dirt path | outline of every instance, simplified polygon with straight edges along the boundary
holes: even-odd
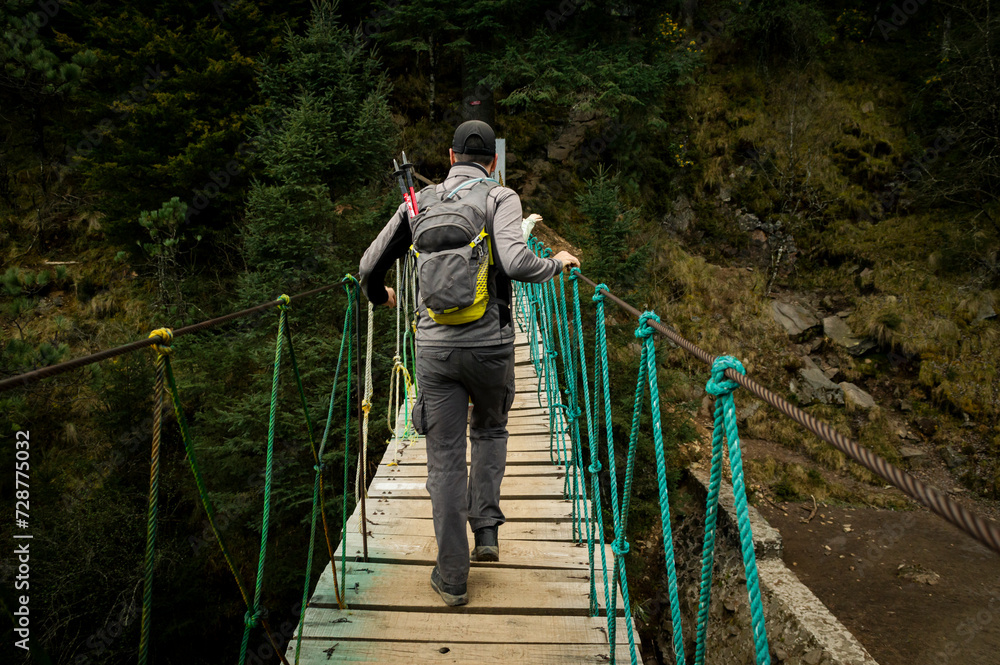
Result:
[[[898,512],[864,508],[820,507],[810,524],[802,523],[812,509],[812,502],[758,506],[763,514],[784,536],[786,563],[853,633],[882,665],[1000,664],[1000,558],[933,514],[920,510]]]

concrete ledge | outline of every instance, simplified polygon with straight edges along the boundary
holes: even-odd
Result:
[[[751,505],[750,512],[772,662],[782,665],[879,665],[861,644],[783,562],[781,535]],[[720,492],[717,545],[712,601],[710,605],[706,665],[752,665],[754,658],[748,596],[739,545],[736,514],[731,484],[723,480]],[[704,528],[704,515],[684,519],[675,533],[675,547],[678,551],[682,611],[692,636],[696,623],[700,576],[700,554]],[[703,502],[707,496],[709,475],[703,468],[689,469],[687,485]]]
[[[755,553],[758,560],[775,558],[780,560],[783,555],[783,544],[780,532],[769,524],[753,505],[748,506],[753,538]],[[737,516],[732,485],[723,478],[720,488],[719,501],[718,524],[730,545],[738,549],[740,547]],[[692,468],[687,471],[695,482],[690,484],[703,503],[707,500],[710,476],[710,471],[702,468]]]

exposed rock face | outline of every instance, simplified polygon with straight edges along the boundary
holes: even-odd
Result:
[[[988,299],[984,299],[980,304],[975,321],[978,322],[989,319],[995,318],[997,315],[993,305],[992,298]]]
[[[673,211],[665,217],[664,224],[668,229],[676,233],[683,233],[687,231],[695,220],[696,216],[689,199],[682,195],[673,202]]]
[[[814,327],[818,326],[820,322],[816,315],[808,309],[796,303],[785,303],[772,300],[771,307],[774,320],[785,329],[789,336],[795,337]]]
[[[845,382],[839,384],[844,393],[844,401],[848,410],[859,410],[868,411],[877,408],[877,404],[871,395],[853,383]]]
[[[927,454],[922,450],[914,446],[905,445],[900,447],[900,454],[902,458],[912,466],[921,466],[927,458]]]
[[[831,316],[823,319],[823,330],[825,335],[835,343],[845,348],[851,355],[858,356],[862,355],[869,350],[874,348],[875,344],[870,340],[855,337],[848,325],[838,316]]]
[[[798,371],[796,378],[792,379],[790,387],[801,405],[808,405],[817,402],[828,404],[844,404],[844,392],[839,385],[829,380],[821,370],[813,368],[803,368]]]
[[[547,156],[549,160],[562,161],[566,159],[583,143],[587,130],[597,122],[597,114],[592,112],[577,113],[572,116],[568,124],[554,141],[547,146]]]

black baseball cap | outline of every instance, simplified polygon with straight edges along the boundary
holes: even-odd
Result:
[[[496,139],[494,131],[487,123],[477,120],[470,120],[464,122],[456,128],[454,136],[452,149],[458,154],[492,156],[496,153]],[[474,135],[481,138],[485,147],[481,148],[475,147],[466,147],[467,140]]]

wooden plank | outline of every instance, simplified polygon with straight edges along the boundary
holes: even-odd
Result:
[[[504,478],[513,477],[551,476],[561,478],[566,474],[566,466],[549,464],[547,457],[544,464],[507,465]],[[402,465],[394,466],[381,465],[379,469],[379,474],[384,477],[391,478],[426,478],[426,469],[425,465],[410,464]]]
[[[379,612],[372,611],[307,608],[304,622],[303,639],[351,640],[474,643],[509,643],[532,644],[543,638],[549,644],[579,644],[608,645],[607,619],[603,617],[532,616],[502,615],[484,622],[481,616],[456,613]],[[624,618],[617,618],[616,643],[627,644],[627,624]]]
[[[515,451],[548,451],[550,446],[550,435],[546,432],[533,434],[523,433],[512,433],[508,439],[507,445],[508,453]],[[400,447],[400,458],[415,452],[426,454],[426,444],[424,438],[419,438],[416,443]],[[392,460],[396,452],[396,445],[390,442],[382,459],[387,463]],[[467,461],[471,452],[471,445],[466,448]],[[556,437],[557,444],[561,447],[563,443]],[[568,439],[564,444],[569,447]]]
[[[549,412],[547,407],[540,407],[535,404],[530,404],[523,406],[512,406],[509,416],[510,417],[526,416],[531,415],[540,417],[547,421]]]
[[[589,553],[585,542],[580,544],[564,541],[540,541],[507,539],[505,533],[500,540],[500,561],[488,563],[471,562],[475,566],[488,565],[513,568],[541,568],[589,570]],[[395,535],[369,534],[368,539],[368,561],[380,563],[396,563],[414,565],[434,565],[438,550],[434,535],[410,536],[403,538]],[[348,537],[347,558],[352,561],[364,554],[363,543],[360,537]],[[600,569],[600,547],[595,547],[596,566]],[[606,545],[606,556],[609,561],[614,560],[610,545]],[[341,552],[339,544],[335,554],[339,563]],[[474,541],[470,530],[467,535],[471,546]]]
[[[548,449],[542,450],[518,451],[508,449],[507,462],[508,469],[513,465],[536,465],[550,463],[550,454]],[[426,468],[427,456],[425,448],[407,450],[401,455],[399,465],[418,465]],[[389,455],[382,461],[386,466],[393,456]]]
[[[512,476],[504,479],[501,484],[500,495],[502,500],[525,499],[562,499],[565,482],[559,478],[548,476]],[[376,478],[369,484],[368,498],[429,498],[424,479],[416,478]]]
[[[501,506],[507,521],[560,521],[572,519],[572,502],[567,500],[508,500],[502,502]],[[375,519],[384,515],[405,518],[428,519],[432,517],[430,500],[417,498],[407,499],[392,499],[370,498],[367,503],[368,515]]]
[[[547,419],[543,421],[539,420],[527,421],[522,422],[512,419],[512,421],[508,422],[507,429],[511,436],[518,435],[522,435],[549,436],[549,429]]]
[[[587,616],[589,612],[589,573],[581,570],[519,569],[484,566],[471,568],[468,581],[469,603],[461,609],[466,614],[523,614]],[[431,566],[395,565],[366,562],[356,563],[348,562],[346,572],[346,602],[353,609],[388,610],[395,608],[411,611],[439,612],[452,611],[429,586]],[[312,607],[337,607],[329,564],[317,583],[311,603]]]
[[[518,392],[513,401],[513,408],[536,407],[546,408],[548,403],[547,396],[543,388],[541,395],[536,395],[536,389],[534,383],[525,388],[522,386],[518,386]]]
[[[572,522],[568,519],[563,521],[542,522],[538,521],[508,522],[498,528],[501,541],[516,540],[535,540],[572,541]],[[402,538],[414,536],[421,537],[432,537],[434,533],[432,520],[419,518],[402,518],[386,515],[368,516],[368,531],[370,535],[384,534]],[[359,515],[357,513],[348,519],[348,543],[360,542],[361,537],[358,530]]]
[[[374,664],[401,663],[420,665],[427,663],[457,663],[473,665],[498,662],[527,663],[534,665],[578,665],[587,663],[604,664],[610,661],[608,648],[596,645],[560,644],[491,644],[442,641],[436,642],[377,642],[318,640],[303,640],[299,664],[304,665],[325,665],[330,662],[349,663],[370,663]],[[628,645],[617,645],[616,662],[623,663],[630,662]],[[285,656],[294,663],[296,646],[292,641]]]

